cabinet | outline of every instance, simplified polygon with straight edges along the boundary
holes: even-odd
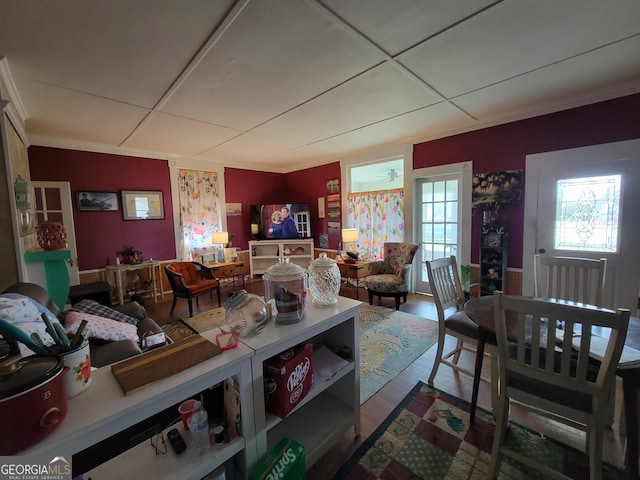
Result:
[[[491,295],[496,290],[504,290],[507,272],[507,232],[505,226],[494,224],[483,224],[481,228],[480,263],[481,295]]]
[[[229,378],[235,377],[239,392],[243,435],[226,444],[213,446],[207,453],[197,456],[192,448],[177,456],[167,442],[167,454],[157,456],[148,439],[87,473],[92,478],[162,478],[199,479],[231,460],[246,476],[249,465],[254,466],[257,461],[254,438],[253,391],[250,359],[253,353],[252,349],[241,344],[237,347],[194,366],[180,373],[151,384],[125,397],[109,366],[92,371],[92,384],[88,391],[68,400],[68,414],[57,430],[36,445],[19,454],[32,456],[71,456],[147,418]],[[214,329],[201,334],[213,343],[219,329]],[[184,431],[180,421],[176,425],[189,447],[190,441],[188,432]],[[179,420],[178,411],[175,418]]]
[[[355,438],[360,435],[359,340],[359,310],[361,302],[340,296],[337,305],[319,307],[308,305],[306,318],[299,323],[284,325],[270,321],[258,336],[240,339],[255,351],[251,361],[254,390],[254,414],[257,451],[259,458],[271,451],[279,440],[285,437],[293,439],[305,446],[306,463],[307,469],[315,462],[353,426]],[[287,349],[308,341],[316,346],[323,344],[335,350],[346,346],[352,351],[352,357],[336,374],[320,383],[318,374],[314,372],[314,387],[284,420],[265,411],[263,362]]]
[[[313,239],[307,239],[303,240],[295,239],[281,239],[277,240],[262,240],[249,242],[250,258],[250,271],[251,277],[264,274],[267,268],[277,263],[279,257],[289,257],[291,262],[305,268],[309,266],[314,257],[314,244]]]
[[[244,287],[245,266],[244,262],[238,262],[232,262],[214,263],[206,264],[206,266],[210,268],[216,279],[221,280],[221,285],[228,286],[236,286],[236,281],[240,279],[242,287]],[[226,282],[222,282],[223,278]]]

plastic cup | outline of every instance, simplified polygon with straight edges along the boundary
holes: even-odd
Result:
[[[182,422],[185,430],[189,431],[189,427],[187,422],[189,417],[191,416],[195,408],[196,403],[196,399],[190,399],[183,402],[179,407],[179,412],[181,416]]]

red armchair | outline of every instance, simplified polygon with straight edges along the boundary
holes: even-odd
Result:
[[[208,293],[213,299],[213,290],[217,292],[218,305],[221,306],[221,302],[219,282],[215,277],[211,269],[198,262],[176,262],[165,266],[165,271],[172,289],[174,297],[170,314],[173,313],[178,298],[186,298],[188,302],[189,312],[189,316],[193,317],[193,312],[192,299],[195,298],[198,305],[198,296]]]

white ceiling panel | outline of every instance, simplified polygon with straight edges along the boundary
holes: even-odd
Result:
[[[291,111],[255,129],[254,132],[267,136],[285,135],[294,138],[296,142],[302,145],[330,137],[415,110],[440,101],[419,84],[390,64],[386,64],[367,72],[359,77],[330,91]],[[307,128],[311,124],[314,128]]]
[[[471,0],[463,2],[444,2],[440,0],[368,0],[367,8],[363,8],[362,3],[354,1],[334,0],[321,1],[317,0],[317,3],[326,5],[329,9],[356,29],[381,47],[384,51],[393,56],[443,31],[461,21],[476,14],[495,1],[493,0]]]
[[[504,2],[465,22],[400,56],[399,60],[448,99],[572,57],[638,33],[640,26],[640,2],[632,0],[615,0],[611,2],[589,0],[582,2],[552,2],[544,1]]]
[[[15,109],[25,122],[28,143],[164,158],[177,155],[220,162],[235,166],[282,172],[318,165],[389,145],[416,142],[640,92],[640,0],[524,0],[520,1],[356,0],[135,0],[88,1],[84,0],[26,0],[0,2],[0,75]]]
[[[633,58],[640,50],[640,35],[624,42],[618,43],[578,57],[530,73],[456,98],[455,102],[463,108],[486,120],[496,120],[520,116],[527,112],[545,113],[544,109],[549,104],[560,105],[567,99],[582,95],[587,100],[593,91],[604,91],[613,78],[619,89],[623,87],[630,93],[640,88],[640,62],[625,63],[624,59]]]
[[[124,139],[147,114],[147,110],[126,104],[72,91],[59,89],[28,80],[21,79],[16,83],[19,90],[24,93],[23,98],[27,111],[39,111],[38,116],[27,118],[26,127],[30,135],[37,137],[46,137],[63,141],[81,140],[83,142],[93,142],[104,145],[119,145]]]
[[[187,156],[194,156],[202,151],[210,149],[240,134],[239,131],[189,119],[157,113],[134,135],[124,143],[125,147],[166,153],[174,155]]]
[[[58,0],[51,2],[29,0],[22,2],[0,2],[0,19],[4,19],[0,31],[0,53],[9,58],[13,75],[39,80],[63,88],[84,92],[151,108],[169,87],[223,16],[232,1],[187,0],[177,3],[173,0],[146,0],[142,1],[114,0],[103,2],[87,2],[83,0]]]
[[[163,107],[163,111],[241,129],[249,129],[303,103],[382,61],[382,55],[358,41],[303,2],[284,2],[277,0],[262,0],[250,3],[189,77],[184,82],[181,87]]]

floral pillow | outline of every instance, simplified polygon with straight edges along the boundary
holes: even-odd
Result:
[[[137,327],[133,325],[90,314],[70,311],[66,313],[64,327],[68,336],[73,337],[78,329],[83,320],[87,320],[87,324],[82,334],[84,337],[88,337],[93,340],[100,340],[105,342],[109,342],[129,339],[138,342]]]

